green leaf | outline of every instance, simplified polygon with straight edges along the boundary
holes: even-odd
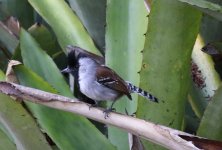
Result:
[[[17,36],[15,36],[9,32],[10,31],[6,29],[8,28],[1,22],[0,23],[0,45],[5,48],[6,48],[7,52],[5,53],[12,54],[13,54],[15,49],[17,46],[19,42],[17,38],[15,37]]]
[[[69,0],[70,5],[82,22],[91,36],[95,43],[100,49],[101,50],[103,50],[105,46],[105,28],[106,20],[105,16],[106,12],[106,0]]]
[[[200,118],[201,118],[206,107],[208,103],[209,98],[213,96],[214,94],[214,90],[218,89],[219,86],[221,81],[219,76],[214,67],[214,63],[211,57],[207,54],[201,51],[201,49],[204,45],[203,39],[199,36],[198,35],[192,54],[192,74],[194,74],[193,79],[195,82],[192,86],[190,90],[190,94],[191,96],[189,100],[190,103],[196,115]]]
[[[73,97],[72,93],[70,92],[69,88],[59,70],[51,58],[46,53],[46,52],[41,49],[38,43],[34,40],[30,34],[23,29],[21,29],[20,34],[20,45],[23,62],[27,67],[31,68],[31,69],[45,80],[47,81],[61,93],[62,93],[67,96],[72,97]]]
[[[23,107],[21,104],[15,101],[6,95],[0,94],[0,122],[11,136],[13,139],[16,145],[17,149],[29,150],[32,149],[38,150],[40,149],[49,150],[51,149],[42,133],[40,131],[38,127],[38,126],[33,119],[29,114]]]
[[[222,100],[221,102],[222,96],[222,88],[220,85],[220,87],[216,92],[214,96],[209,103],[205,111],[203,116],[199,127],[197,133],[198,136],[201,136],[215,140],[222,140],[222,122],[221,124],[222,116],[220,115],[222,112]]]
[[[34,8],[47,22],[52,28],[56,35],[59,43],[60,43],[61,47],[65,50],[66,46],[72,44],[70,45],[75,45],[91,51],[98,54],[99,53],[94,44],[92,40],[75,14],[72,11],[64,0],[56,0],[58,1],[46,0],[42,1],[36,0],[28,0],[29,2]],[[58,11],[58,10],[62,10],[63,11]]]
[[[202,92],[205,91],[197,87],[196,86],[193,82],[190,88],[189,94],[191,95],[188,96],[188,100],[195,114],[199,119],[203,117],[202,116],[207,105],[208,104],[207,99],[203,94]]]
[[[2,52],[0,48],[0,70],[6,70],[7,66],[8,58],[4,56],[6,55],[4,54],[3,51]]]
[[[0,130],[4,132],[13,143],[14,145],[14,139],[13,141],[12,134],[11,136],[9,132],[2,123],[0,123]]]
[[[147,14],[144,4],[142,0],[138,1],[130,0],[114,0],[110,1],[107,1],[107,17],[106,40],[106,61],[107,65],[113,69],[125,80],[127,80],[138,86],[139,84],[139,76],[138,72],[141,67],[142,57],[141,52],[143,49],[145,38],[144,34],[146,31],[148,21]],[[129,149],[128,138],[128,133],[124,132],[119,129],[113,127],[109,127],[109,131],[108,136],[112,143],[122,150]],[[125,113],[126,108],[129,114],[135,113],[137,105],[137,100],[138,96],[132,93],[133,101],[129,101],[129,99],[125,97],[121,98],[114,106],[117,110],[117,112]]]
[[[32,27],[29,28],[29,32],[35,39],[40,45],[42,49],[46,51],[53,59],[57,65],[60,69],[64,69],[67,65],[67,59],[65,54],[62,50],[57,41],[55,36],[42,24],[35,23]]]
[[[27,84],[31,85],[29,86],[35,88],[41,87],[40,89],[44,91],[50,92],[53,93],[58,93],[57,90],[54,89],[49,83],[44,80],[34,72],[22,65],[18,65],[20,66],[15,66],[14,65],[13,70],[15,70],[16,76],[17,76],[20,81],[21,79],[21,85],[22,83]],[[28,81],[25,80],[27,79]],[[29,79],[31,80],[28,80]]]
[[[197,8],[203,12],[221,21],[222,21],[222,6],[212,2],[209,1],[211,0],[206,1],[208,0],[177,0],[179,1],[190,4],[191,5]]]
[[[62,51],[59,47],[57,43],[56,39],[48,29],[42,24],[39,24],[37,23],[33,25],[28,29],[28,31],[35,39],[40,45],[42,49],[43,49],[51,56],[59,51]]]
[[[221,41],[222,37],[222,34],[220,34],[222,31],[222,22],[212,17],[207,15],[203,15],[201,24],[200,31],[201,38],[203,38],[204,43],[202,44],[208,44],[206,43],[217,41]],[[220,4],[222,4],[222,1],[219,0]]]
[[[4,16],[0,16],[1,17],[6,18],[4,17],[12,16],[16,17],[19,21],[22,27],[27,28],[33,23],[34,19],[34,12],[32,8],[28,2],[26,1],[28,0],[18,0],[20,1],[14,0],[1,0],[0,7],[0,13],[4,14]]]
[[[140,118],[168,126],[174,128],[181,129],[184,116],[185,104],[185,100],[187,100],[188,90],[190,78],[190,63],[192,50],[199,28],[201,17],[201,13],[188,5],[175,1],[157,0],[159,1],[153,1],[151,8],[152,8],[150,13],[148,29],[143,55],[143,59],[140,79],[140,87],[149,91],[159,99],[159,103],[155,103],[149,102],[143,98],[139,98],[137,116]],[[156,145],[151,146],[148,142],[144,142],[145,147],[152,149],[158,149]]]
[[[197,117],[193,110],[193,109],[189,103],[187,101],[186,106],[185,112],[184,123],[185,123],[184,126],[185,124],[184,128],[181,129],[184,129],[184,132],[193,133],[195,133],[197,130],[199,126],[200,120],[201,119]]]
[[[49,135],[59,148],[63,150],[74,149],[88,150],[89,148],[93,150],[103,149],[104,147],[108,150],[113,150],[113,147],[105,137],[87,119],[78,115],[74,115],[68,112],[65,112],[54,109],[39,105],[28,102],[26,102],[29,108],[37,119],[38,122],[45,132]],[[55,93],[55,89],[54,89],[46,82],[36,74],[30,70],[21,65],[14,67],[15,71],[20,83],[23,85],[43,90],[49,92]],[[94,144],[98,142],[100,144]],[[59,93],[62,94],[64,93]]]
[[[9,138],[1,129],[0,131],[0,149],[3,150],[16,150],[16,146],[15,145]]]
[[[5,75],[1,69],[0,72],[0,81],[5,81]]]

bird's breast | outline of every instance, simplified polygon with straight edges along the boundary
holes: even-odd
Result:
[[[85,78],[83,78],[79,76],[79,83],[81,92],[91,99],[99,101],[110,100],[112,101],[117,99],[117,98],[121,96],[122,95],[118,92],[109,88],[108,88],[101,84],[97,82],[95,78],[93,76],[89,75],[90,76],[85,76]]]
[[[122,94],[103,85],[97,82],[96,74],[96,70],[97,64],[89,59],[85,58],[87,59],[84,59],[80,60],[79,65],[80,63],[78,75],[78,80],[81,92],[88,97],[94,100],[100,101],[107,100],[115,100],[121,96],[122,96]]]

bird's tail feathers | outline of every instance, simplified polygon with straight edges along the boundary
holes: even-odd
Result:
[[[157,102],[158,104],[158,99],[154,96],[148,92],[145,91],[138,87],[127,81],[126,82],[128,86],[129,91],[132,93],[136,93],[140,95],[141,96],[146,97],[144,98],[151,100],[149,101]]]

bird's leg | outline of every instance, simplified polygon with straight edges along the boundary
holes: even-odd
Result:
[[[108,109],[104,110],[105,118],[104,116],[105,119],[109,117],[109,113],[113,111],[116,111],[115,107],[114,109],[113,106],[116,101],[114,100],[111,105]]]
[[[90,105],[89,108],[90,109],[93,107],[98,107],[98,101],[96,101],[94,100],[95,103]]]

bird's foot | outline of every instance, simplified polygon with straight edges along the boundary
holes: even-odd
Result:
[[[98,107],[98,102],[95,101],[95,103],[90,105],[89,107],[89,111],[92,107]]]
[[[102,112],[106,115],[104,117],[106,120],[109,116],[109,113],[117,110],[114,108],[109,108],[107,109],[106,109]]]

